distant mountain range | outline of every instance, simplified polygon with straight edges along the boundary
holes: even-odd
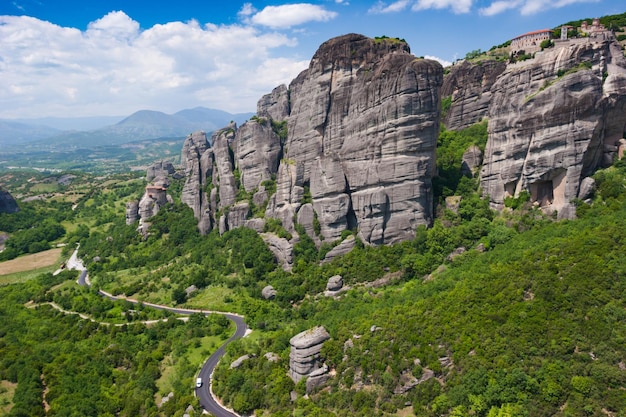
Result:
[[[23,151],[27,149],[63,149],[90,148],[98,146],[117,145],[141,140],[171,137],[183,137],[197,130],[209,132],[225,126],[232,121],[241,124],[250,118],[255,113],[243,113],[233,114],[220,110],[201,107],[182,110],[172,115],[157,111],[141,110],[127,117],[54,118],[9,120],[0,118],[0,147],[18,147]]]

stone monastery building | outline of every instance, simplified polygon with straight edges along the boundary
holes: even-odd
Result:
[[[531,32],[524,34],[512,39],[510,49],[511,47],[511,51],[519,51],[523,50],[527,53],[530,53],[538,51],[541,49],[540,44],[545,40],[551,39],[552,35],[552,30],[548,29],[544,29]]]
[[[532,54],[541,50],[540,44],[546,40],[552,39],[553,31],[549,29],[544,29],[523,34],[511,40],[510,48],[511,52],[523,51],[528,54]],[[606,34],[607,30],[598,18],[594,18],[590,26],[587,21],[583,21],[577,30],[580,36],[589,37],[602,36]],[[567,32],[568,29],[575,29],[571,26],[563,26],[561,29],[561,37],[560,41],[568,41]],[[558,42],[559,40],[554,41]]]

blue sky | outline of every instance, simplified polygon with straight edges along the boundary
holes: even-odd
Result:
[[[149,109],[173,113],[182,109],[202,106],[234,112],[255,111],[258,99],[281,83],[287,84],[304,68],[321,43],[333,37],[352,32],[372,37],[384,35],[406,39],[415,55],[435,58],[447,64],[475,49],[485,50],[525,32],[552,27],[571,20],[626,12],[626,0],[376,0],[260,1],[232,1],[180,0],[175,2],[159,0],[0,0],[0,118],[76,117],[83,116],[128,115],[138,110]]]

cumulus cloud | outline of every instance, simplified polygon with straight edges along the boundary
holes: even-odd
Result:
[[[85,31],[63,27],[27,16],[0,16],[0,75],[0,118],[23,118],[45,116],[125,115],[145,108],[171,112],[199,105],[235,112],[253,111],[259,98],[280,84],[289,82],[309,64],[301,59],[275,58],[274,49],[295,46],[297,40],[276,32],[263,32],[252,26],[200,24],[196,21],[166,23],[141,31],[139,24],[122,12],[112,12],[90,24]]]
[[[324,22],[333,19],[337,16],[336,12],[329,11],[320,6],[306,3],[300,3],[296,4],[290,4],[278,6],[267,6],[259,12],[252,15],[249,20],[250,23],[265,26],[272,28],[288,28],[309,22],[316,21]]]
[[[245,19],[257,12],[257,9],[253,7],[254,6],[250,3],[245,3],[242,7],[238,13],[238,15],[241,19]]]
[[[491,3],[489,6],[479,9],[479,13],[486,16],[491,16],[499,14],[507,10],[514,9],[519,9],[519,12],[523,15],[531,15],[550,9],[555,9],[560,8],[578,3],[592,3],[600,1],[598,0],[559,0],[548,2],[541,0],[499,0]]]

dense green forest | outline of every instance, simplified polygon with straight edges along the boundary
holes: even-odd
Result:
[[[105,416],[172,415],[191,404],[199,409],[191,387],[198,365],[195,356],[205,357],[232,332],[228,320],[220,316],[193,315],[186,324],[179,320],[160,321],[148,326],[138,322],[115,326],[107,322],[91,321],[59,311],[46,302],[54,298],[59,286],[75,285],[76,273],[64,272],[56,276],[46,274],[26,283],[0,287],[0,335],[0,379],[17,384],[8,416]],[[96,318],[99,311],[107,310],[109,302],[86,289],[74,289],[73,308],[89,299],[90,310]],[[161,407],[157,407],[157,394],[164,391],[174,393],[173,397]]]
[[[300,228],[292,272],[284,272],[258,234],[245,228],[200,236],[191,209],[179,203],[164,207],[153,220],[148,238],[144,238],[124,222],[124,201],[138,197],[145,180],[123,175],[108,179],[100,186],[49,206],[40,202],[20,206],[26,215],[2,226],[16,236],[36,223],[62,225],[66,231],[56,241],[81,244],[80,253],[89,268],[94,286],[117,294],[164,304],[237,312],[245,315],[254,335],[233,344],[215,374],[214,392],[238,412],[285,416],[323,415],[354,416],[388,415],[465,416],[626,416],[626,281],[624,241],[626,237],[626,163],[619,161],[612,167],[595,173],[597,188],[593,202],[578,202],[578,219],[557,222],[522,197],[508,200],[502,214],[491,211],[475,179],[460,175],[462,151],[472,144],[484,149],[487,128],[484,123],[459,132],[442,131],[438,143],[437,218],[431,228],[419,227],[414,240],[391,246],[371,247],[359,243],[351,253],[320,266],[326,252],[340,242],[326,242],[318,249]],[[202,360],[231,332],[225,319],[196,317],[186,324],[158,311],[102,299],[94,291],[77,287],[70,272],[59,276],[43,275],[26,283],[0,287],[1,379],[16,386],[10,415],[15,415],[85,415],[175,415],[192,403],[192,378]],[[322,324],[332,336],[321,352],[333,375],[322,389],[304,397],[304,383],[294,384],[287,375],[291,337],[303,330]],[[351,289],[338,297],[322,296],[328,277],[340,274]],[[273,301],[262,299],[261,289],[270,283],[278,292]],[[85,313],[93,322],[53,309],[51,302],[64,310]],[[254,354],[239,367],[230,370],[230,362],[245,354]],[[174,391],[174,400],[158,408],[158,398]],[[445,198],[454,195],[459,202],[456,208],[446,207]],[[280,224],[270,222],[269,231],[285,233]],[[147,328],[142,320],[169,318]],[[272,363],[263,355],[273,352],[281,359]],[[411,389],[402,389],[410,380],[422,381]],[[461,246],[466,250],[454,258],[447,256]],[[355,234],[347,230],[342,239]],[[174,183],[172,193],[182,185]]]
[[[202,361],[233,331],[221,316],[194,316],[186,323],[141,305],[105,300],[95,293],[96,288],[148,302],[242,313],[253,330],[252,335],[229,346],[227,355],[215,373],[214,391],[237,412],[282,416],[379,416],[402,415],[433,416],[626,416],[626,249],[626,163],[622,161],[595,174],[597,188],[592,202],[577,202],[578,219],[558,222],[525,199],[508,199],[503,213],[492,212],[475,179],[460,174],[463,151],[472,145],[485,149],[486,123],[458,132],[441,130],[437,151],[438,177],[434,184],[438,215],[432,227],[419,227],[413,240],[390,246],[370,247],[359,242],[350,253],[321,266],[320,261],[331,248],[357,231],[345,231],[340,240],[317,247],[299,225],[292,273],[283,270],[258,234],[245,228],[200,236],[191,210],[180,202],[165,207],[151,220],[150,235],[143,237],[124,218],[124,202],[139,197],[145,181],[133,175],[112,176],[86,191],[78,183],[54,204],[21,204],[22,214],[0,224],[19,241],[20,231],[61,225],[65,230],[51,241],[68,243],[66,254],[80,241],[80,255],[90,271],[93,289],[77,287],[74,274],[42,275],[28,282],[0,287],[0,380],[17,385],[12,398],[0,396],[0,407],[11,406],[9,415],[180,415],[188,405],[198,406],[192,391],[194,375]],[[301,331],[322,324],[331,335],[321,353],[333,375],[323,387],[306,395],[303,381],[295,385],[287,375],[290,349],[289,339]],[[350,289],[335,298],[323,295],[328,278],[339,273]],[[276,298],[265,301],[260,292],[268,284],[277,290]],[[278,222],[268,222],[268,232],[287,233]],[[230,363],[245,354],[253,354],[237,368],[231,370]],[[181,185],[174,180],[170,191],[177,201]],[[61,312],[53,307],[86,314],[91,320]],[[159,399],[173,391],[174,398],[158,408]],[[457,206],[447,207],[445,198],[454,196]],[[272,352],[281,359],[270,362],[264,354]],[[147,327],[142,321],[168,318]]]

